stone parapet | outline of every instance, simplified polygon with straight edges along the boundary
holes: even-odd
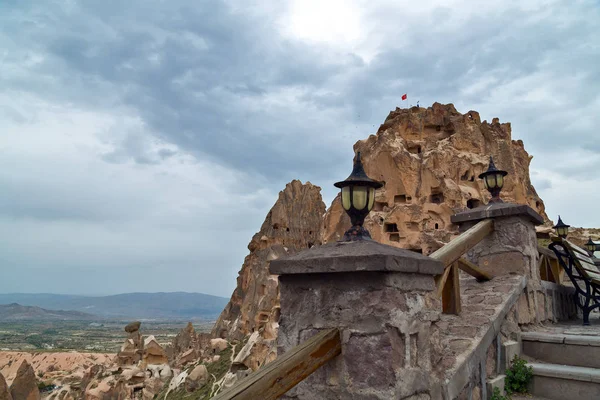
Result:
[[[403,398],[418,394],[427,394],[432,398],[440,398],[439,387],[432,374],[430,329],[432,322],[438,320],[441,308],[440,302],[429,295],[435,287],[434,276],[444,271],[441,263],[419,254],[370,241],[346,243],[335,243],[304,251],[291,257],[271,261],[270,272],[279,275],[281,313],[278,337],[278,354],[282,354],[308,339],[320,330],[334,327],[340,330],[342,338],[342,354],[322,367],[286,394],[283,399],[378,399]]]

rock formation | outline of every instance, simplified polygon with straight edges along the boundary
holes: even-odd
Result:
[[[166,348],[166,352],[171,364],[175,367],[181,368],[190,362],[194,361],[203,356],[205,351],[209,348],[209,343],[211,335],[207,333],[197,333],[190,321],[185,328],[177,334],[171,345]]]
[[[277,277],[269,274],[268,267],[270,260],[320,244],[322,217],[325,211],[325,205],[322,200],[319,187],[308,182],[304,185],[297,179],[286,185],[285,189],[279,193],[279,198],[268,214],[259,232],[255,234],[248,246],[250,253],[245,259],[237,280],[237,286],[228,304],[220,316],[213,330],[213,336],[235,340],[240,340],[254,332],[260,332],[260,338],[255,343],[244,364],[249,368],[256,369],[261,365],[274,359],[276,355],[275,340],[277,332],[279,313],[278,284]]]
[[[146,366],[153,365],[168,364],[168,359],[164,349],[162,347],[156,340],[152,335],[144,339],[144,345],[143,356],[141,364],[142,369],[148,367]]]
[[[4,376],[0,373],[0,400],[13,400]]]
[[[23,360],[17,372],[17,374],[10,387],[10,394],[14,400],[40,400],[41,398],[34,370],[26,360]]]
[[[136,365],[141,360],[143,353],[143,344],[142,337],[139,330],[141,322],[137,321],[129,324],[125,327],[125,331],[129,334],[121,349],[117,355],[117,361],[119,365]]]
[[[429,254],[449,241],[457,234],[457,228],[449,222],[452,214],[487,203],[489,195],[478,175],[487,169],[490,155],[494,157],[496,167],[509,171],[500,197],[505,201],[529,205],[546,219],[543,202],[530,182],[529,165],[532,157],[525,151],[522,141],[511,141],[511,123],[500,123],[496,117],[489,123],[481,120],[476,110],[461,114],[451,104],[443,105],[435,102],[431,108],[416,107],[392,111],[378,130],[377,134],[354,144],[354,151],[360,151],[366,172],[372,178],[384,182],[384,187],[377,192],[374,208],[365,221],[365,225],[375,241]],[[349,219],[343,210],[338,195],[325,215],[323,242],[339,240],[350,225]]]

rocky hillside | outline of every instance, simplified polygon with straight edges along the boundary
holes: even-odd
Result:
[[[231,340],[239,340],[255,331],[261,333],[245,363],[249,368],[255,369],[276,357],[274,339],[276,338],[279,315],[279,294],[277,277],[269,274],[268,267],[270,260],[320,244],[322,217],[325,211],[325,205],[322,200],[319,187],[308,182],[304,184],[295,179],[287,185],[270,211],[260,229],[253,237],[248,246],[250,253],[245,259],[237,280],[237,286],[229,302],[220,316],[213,330],[213,335]]]
[[[487,169],[490,155],[494,157],[496,166],[509,172],[501,196],[505,201],[529,205],[547,220],[543,202],[530,182],[529,167],[532,157],[526,152],[522,141],[511,140],[511,123],[500,123],[496,117],[491,122],[481,121],[479,114],[474,110],[461,115],[452,104],[444,105],[435,102],[431,108],[416,107],[392,111],[378,130],[377,134],[354,144],[354,151],[360,151],[366,172],[372,178],[384,182],[384,187],[378,191],[374,208],[365,223],[373,238],[379,242],[429,254],[449,241],[456,235],[458,229],[449,222],[452,214],[487,203],[489,195],[478,175]],[[349,219],[342,209],[338,195],[325,215],[323,242],[339,240],[350,225]]]
[[[34,320],[38,321],[43,320],[90,320],[97,319],[97,317],[93,315],[81,312],[73,311],[49,310],[38,307],[30,306],[24,306],[13,302],[12,304],[0,305],[0,321],[17,321]]]

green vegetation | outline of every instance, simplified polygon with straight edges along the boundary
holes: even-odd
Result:
[[[533,372],[532,367],[526,365],[527,362],[515,355],[511,363],[511,367],[506,371],[505,390],[509,396],[514,393],[527,393],[527,388],[533,377]]]
[[[102,323],[94,323],[90,321],[2,321],[0,329],[0,350],[45,352],[50,351],[71,351],[113,353],[118,351],[127,335],[123,328],[129,321],[110,321],[102,320]],[[154,335],[159,343],[170,343],[175,335],[186,326],[187,321],[144,321],[140,329],[143,335]],[[194,324],[197,331],[207,331],[211,329],[211,323],[207,322],[200,324]]]
[[[169,393],[168,400],[208,400],[213,388],[213,384],[221,380],[230,369],[232,358],[240,351],[244,344],[245,343],[238,343],[235,348],[237,352],[233,354],[233,348],[229,346],[218,354],[220,357],[218,361],[213,363],[196,363],[186,368],[186,370],[189,374],[198,364],[204,364],[206,367],[210,378],[205,385],[193,392],[189,393],[185,390],[183,382],[177,390]],[[168,389],[169,383],[167,383],[161,392],[154,398],[159,399],[164,399]]]
[[[508,400],[508,398],[507,397],[502,395],[499,388],[495,387],[491,396],[491,400]]]

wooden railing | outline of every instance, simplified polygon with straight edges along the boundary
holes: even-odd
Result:
[[[538,267],[540,272],[540,276],[542,280],[553,282],[561,285],[564,279],[565,273],[564,269],[560,267],[559,261],[553,251],[547,248],[538,245],[539,259]]]
[[[262,368],[243,379],[234,386],[215,396],[212,400],[274,400],[278,398],[303,380],[328,361],[341,354],[341,347],[340,332],[336,327],[322,331],[299,345],[291,349],[284,354]]]
[[[437,296],[442,298],[442,304],[443,312],[449,314],[458,314],[461,310],[459,269],[473,276],[479,281],[486,281],[492,279],[489,275],[479,269],[476,265],[461,257],[465,253],[482,240],[494,230],[493,219],[486,219],[478,223],[457,237],[453,240],[430,255],[430,257],[438,260],[443,263],[445,268],[443,274],[436,276]]]

